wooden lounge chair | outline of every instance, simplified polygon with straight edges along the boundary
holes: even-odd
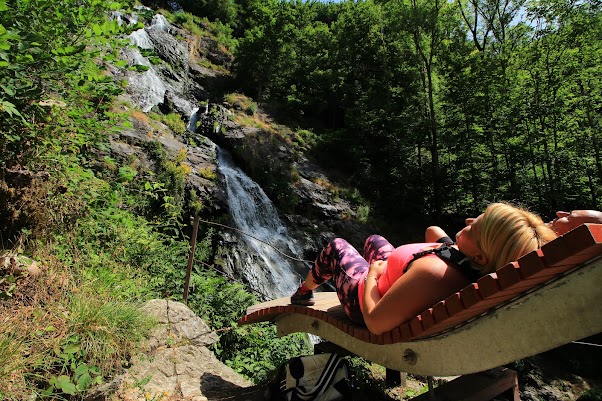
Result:
[[[453,376],[485,371],[602,332],[602,224],[585,224],[556,239],[538,250],[530,253],[479,280],[423,312],[408,322],[382,335],[374,335],[365,328],[353,324],[345,315],[335,293],[316,293],[316,305],[312,307],[290,306],[290,298],[277,299],[249,307],[246,315],[239,320],[239,325],[263,321],[274,321],[280,336],[300,331],[314,334],[368,360],[398,371],[427,376]]]

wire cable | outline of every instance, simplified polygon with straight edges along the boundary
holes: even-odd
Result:
[[[233,230],[250,237],[269,246],[283,256],[289,259],[300,262],[306,263],[313,264],[313,261],[306,260],[294,257],[285,253],[281,251],[273,245],[263,240],[252,235],[237,228],[233,227],[227,225],[206,220],[198,218],[201,222]]]

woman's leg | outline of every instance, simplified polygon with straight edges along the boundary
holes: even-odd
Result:
[[[377,260],[387,260],[389,256],[395,249],[385,238],[379,235],[371,235],[366,241],[364,245],[363,254],[363,258],[370,264]]]
[[[354,321],[358,323],[364,323],[359,304],[358,291],[358,282],[367,270],[369,266],[367,262],[356,249],[345,240],[338,238],[329,243],[327,247],[322,251],[316,260],[314,267],[308,276],[316,286],[333,277],[339,300],[348,316]]]
[[[364,243],[364,257],[350,244],[346,240],[338,238],[330,242],[322,251],[317,258],[304,283],[305,290],[313,290],[333,276],[338,297],[348,316],[355,322],[364,324],[359,303],[358,290],[359,281],[368,269],[371,262],[378,260],[386,260],[394,248],[383,236],[372,235]]]

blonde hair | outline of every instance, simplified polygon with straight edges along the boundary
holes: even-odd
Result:
[[[487,207],[479,224],[480,234],[478,245],[487,258],[487,264],[483,266],[481,270],[484,275],[495,271],[501,267],[538,248],[557,237],[557,235],[551,228],[547,227],[539,216],[525,209],[513,206],[507,203],[493,203]]]

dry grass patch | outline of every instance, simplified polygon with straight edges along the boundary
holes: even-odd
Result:
[[[0,393],[10,399],[25,399],[37,385],[44,382],[44,376],[53,370],[56,358],[54,350],[58,348],[65,333],[67,311],[65,307],[70,279],[69,271],[42,268],[43,273],[37,277],[27,277],[19,284],[13,297],[2,301],[0,305],[0,315],[1,319],[0,330],[0,364]]]
[[[149,116],[142,111],[137,109],[130,109],[128,113],[131,118],[136,120],[146,125],[149,123]]]
[[[244,114],[240,113],[236,113],[233,121],[237,124],[243,126],[254,127],[259,129],[267,133],[274,134],[277,132],[273,125],[263,119],[261,115],[257,115],[251,116]]]
[[[27,399],[46,390],[54,396],[62,394],[62,390],[53,384],[59,377],[68,378],[71,383],[81,385],[81,376],[77,374],[84,369],[90,372],[91,383],[77,388],[77,393],[82,392],[95,381],[110,377],[120,370],[139,341],[143,339],[154,324],[152,320],[146,317],[136,305],[111,299],[109,294],[96,291],[90,283],[81,281],[69,269],[62,267],[53,257],[48,257],[38,277],[26,277],[18,286],[13,297],[0,301],[0,399]]]

